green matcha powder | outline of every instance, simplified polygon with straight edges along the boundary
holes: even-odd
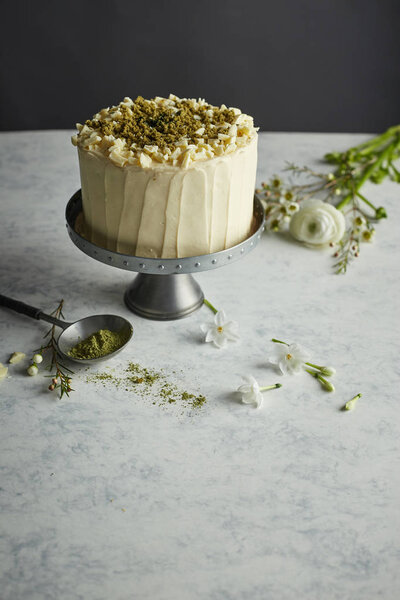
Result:
[[[94,359],[103,357],[114,352],[123,346],[128,338],[127,333],[124,329],[118,332],[111,331],[107,329],[102,329],[92,334],[72,347],[68,353],[72,357],[78,359]]]

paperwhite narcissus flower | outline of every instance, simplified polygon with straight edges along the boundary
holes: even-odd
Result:
[[[214,317],[214,324],[201,324],[201,330],[206,334],[205,338],[205,342],[212,342],[219,348],[225,347],[228,341],[236,341],[239,339],[238,326],[237,322],[233,321],[227,321],[225,313],[223,310],[217,311]]]
[[[302,371],[308,357],[308,352],[299,345],[295,343],[289,344],[278,343],[275,348],[276,356],[268,359],[270,363],[278,367],[283,374],[288,373],[298,373]]]
[[[313,247],[323,247],[331,243],[336,243],[341,240],[345,232],[345,219],[343,213],[330,204],[317,199],[312,198],[303,201],[300,210],[292,216],[289,229],[293,237],[302,242]]]
[[[246,404],[255,404],[258,409],[262,404],[263,400],[259,385],[256,380],[251,374],[247,376],[243,376],[242,378],[245,383],[236,390],[242,395],[242,402]]]
[[[260,387],[256,380],[252,375],[244,376],[242,378],[245,383],[236,390],[241,394],[242,398],[242,402],[246,404],[255,404],[256,408],[260,408],[263,401],[262,392],[268,390],[277,388],[282,387],[282,384],[275,384],[268,386]]]

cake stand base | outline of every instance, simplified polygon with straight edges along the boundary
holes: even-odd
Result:
[[[187,316],[201,307],[204,300],[204,295],[199,285],[190,274],[172,274],[164,276],[138,273],[133,282],[127,289],[124,297],[125,303],[130,310],[142,317],[154,320],[173,320],[182,318]]]
[[[229,248],[205,255],[177,258],[152,258],[125,254],[98,246],[87,239],[82,210],[82,191],[78,190],[69,201],[66,210],[66,226],[72,242],[85,254],[98,261],[116,268],[139,273],[126,291],[124,298],[126,306],[133,312],[142,317],[162,321],[179,319],[188,316],[202,306],[204,297],[201,289],[190,273],[198,273],[222,267],[242,258],[252,251],[259,242],[264,226],[265,217],[263,203],[255,196],[254,207],[252,227],[248,237],[241,242]]]

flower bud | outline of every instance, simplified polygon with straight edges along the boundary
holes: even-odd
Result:
[[[387,214],[385,208],[383,207],[378,207],[376,210],[375,217],[376,219],[387,218]]]
[[[50,384],[48,388],[51,392],[52,391],[55,389],[55,385],[54,384]]]
[[[374,229],[370,229],[372,230],[367,230],[363,231],[362,236],[362,240],[366,242],[372,242],[374,237],[375,231]]]
[[[334,386],[331,382],[324,380],[325,381],[320,380],[322,385],[323,385],[324,389],[329,392],[333,392],[335,391],[335,387]]]
[[[320,368],[321,373],[326,376],[331,376],[335,374],[336,373],[336,369],[332,367],[328,366],[324,366]]]
[[[33,364],[29,366],[27,370],[28,375],[32,376],[36,376],[38,372],[38,367],[35,365]]]
[[[42,354],[38,353],[34,355],[32,360],[33,360],[34,363],[39,364],[43,361],[43,357]]]
[[[357,216],[353,221],[354,225],[358,227],[360,227],[364,225],[366,221],[365,222],[365,218],[361,216]]]

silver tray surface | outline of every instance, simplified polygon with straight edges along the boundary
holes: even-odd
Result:
[[[254,197],[253,227],[251,235],[244,241],[230,248],[210,254],[180,258],[151,258],[128,255],[106,249],[96,245],[84,238],[75,228],[76,220],[82,212],[82,203],[81,190],[78,190],[68,202],[66,210],[66,226],[72,242],[82,251],[89,256],[101,262],[124,270],[142,273],[164,275],[194,273],[219,268],[243,257],[256,246],[264,229],[264,222],[265,218],[263,206],[259,199]]]

